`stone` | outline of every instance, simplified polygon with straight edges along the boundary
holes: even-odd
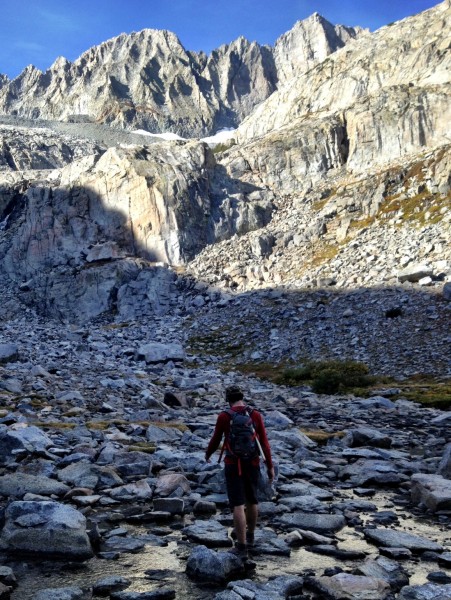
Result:
[[[431,510],[435,512],[442,510],[451,510],[451,479],[446,479],[440,475],[424,474],[419,473],[412,476],[411,498],[414,503],[421,503]]]
[[[86,596],[85,592],[81,588],[73,587],[66,587],[62,588],[44,589],[37,592],[32,596],[32,600],[85,600]]]
[[[111,594],[111,592],[123,590],[130,586],[131,582],[130,580],[124,577],[120,576],[109,576],[101,579],[97,581],[93,584],[93,594],[100,596],[107,596]]]
[[[397,548],[401,547],[406,548],[414,552],[421,552],[430,551],[441,552],[443,549],[441,545],[435,542],[420,536],[393,529],[379,529],[365,529],[364,532],[365,537],[371,541],[382,546],[394,547]]]
[[[438,467],[437,473],[443,477],[451,480],[451,443],[446,445],[443,455]]]
[[[22,497],[28,493],[37,494],[45,496],[52,496],[50,495],[63,496],[71,489],[63,483],[47,477],[38,475],[31,475],[24,473],[14,473],[9,475],[0,476],[0,494],[7,497],[18,498]]]
[[[345,573],[340,573],[331,577],[326,576],[315,578],[313,582],[313,587],[320,592],[326,594],[329,599],[336,600],[383,600],[391,595],[391,590],[389,584],[384,580],[373,577],[362,576]]]
[[[16,361],[19,357],[19,353],[18,346],[14,344],[5,344],[1,343],[0,346],[0,364],[4,364],[10,362]]]
[[[41,452],[47,449],[52,443],[51,439],[37,427],[33,426],[27,426],[15,428],[0,425],[0,464],[6,464],[14,460],[15,452],[19,451],[27,454],[35,452]]]
[[[398,280],[402,283],[406,281],[414,282],[418,282],[423,279],[429,277],[433,274],[432,270],[427,266],[423,264],[412,265],[402,271],[398,272]]]
[[[9,504],[5,512],[5,525],[0,536],[0,548],[11,554],[25,554],[54,557],[76,560],[84,560],[92,557],[93,553],[86,529],[86,519],[80,512],[73,508],[53,501],[17,501]]]
[[[343,516],[338,515],[295,512],[291,514],[286,514],[279,517],[276,520],[279,525],[286,527],[296,528],[308,530],[321,534],[325,534],[338,531],[345,527],[346,521]]]
[[[203,545],[200,545],[195,547],[188,558],[186,566],[186,572],[189,577],[199,581],[206,582],[223,584],[228,579],[237,574],[243,572],[243,564],[241,560],[231,553],[225,552],[216,552]]]
[[[398,597],[399,600],[447,600],[451,595],[451,585],[441,585],[430,583],[422,585],[407,586],[402,589]]]
[[[162,475],[158,478],[154,492],[155,496],[163,498],[168,497],[177,497],[189,494],[191,490],[189,482],[185,476],[181,474],[173,473],[175,474],[170,474]]]
[[[173,515],[178,514],[183,514],[185,507],[185,503],[183,499],[179,498],[155,498],[153,504],[154,506],[154,510],[167,512]]]
[[[228,530],[224,526],[217,522],[212,520],[205,521],[197,520],[191,525],[189,525],[183,529],[184,534],[192,541],[196,543],[201,544],[210,548],[219,547],[232,547],[232,541],[228,535]]]
[[[136,360],[144,360],[148,363],[156,363],[172,361],[183,361],[185,358],[185,353],[182,346],[176,343],[167,344],[157,343],[152,343],[141,346],[136,353]]]

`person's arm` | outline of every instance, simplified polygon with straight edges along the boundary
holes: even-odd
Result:
[[[229,420],[227,413],[221,412],[218,416],[215,428],[211,439],[208,445],[205,455],[205,460],[208,462],[211,456],[218,448],[221,442],[223,436],[226,430],[226,426]]]
[[[256,431],[260,444],[262,448],[266,463],[268,474],[270,481],[274,480],[275,475],[270,446],[267,436],[266,431],[261,413],[256,412],[254,422]]]

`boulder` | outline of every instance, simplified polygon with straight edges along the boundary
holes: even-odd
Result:
[[[411,493],[412,501],[417,504],[422,504],[434,512],[451,509],[451,479],[446,479],[440,475],[428,474],[414,474],[411,480]]]
[[[16,361],[19,357],[19,353],[17,345],[13,344],[8,344],[2,343],[0,346],[0,364],[4,364],[10,362]]]
[[[88,596],[86,594],[81,588],[75,587],[66,587],[62,588],[43,589],[39,591],[32,596],[31,600],[87,600]]]
[[[403,588],[398,596],[398,600],[449,600],[451,597],[451,584],[445,585],[439,585],[431,583],[423,585],[407,586]]]
[[[321,514],[296,512],[289,514],[284,514],[276,519],[276,523],[282,526],[293,528],[297,528],[309,530],[321,534],[326,534],[339,531],[345,527],[346,521],[342,515],[330,514]]]
[[[175,343],[162,343],[154,342],[140,346],[135,355],[136,360],[145,360],[146,363],[164,363],[170,361],[175,361],[179,362],[185,360],[185,352],[181,344]]]
[[[443,549],[441,545],[425,538],[401,531],[393,529],[372,529],[366,528],[364,532],[365,537],[371,541],[384,547],[403,548],[419,553],[427,551],[437,552],[441,552]]]
[[[154,493],[158,497],[179,497],[190,493],[191,490],[189,481],[184,475],[177,473],[171,473],[173,474],[168,474],[158,477]]]
[[[201,544],[210,548],[217,547],[228,547],[232,546],[232,542],[228,534],[228,528],[213,520],[196,520],[194,523],[184,528],[183,533],[193,542]]]
[[[70,489],[67,485],[43,475],[33,475],[19,472],[6,475],[0,477],[0,494],[7,497],[22,498],[26,493],[36,494],[44,496],[62,496],[67,493]]]
[[[7,427],[0,424],[0,464],[7,464],[15,461],[15,455],[19,453],[25,453],[42,452],[52,445],[52,440],[42,430],[37,427],[33,426]]]
[[[354,447],[367,446],[381,448],[391,448],[391,440],[389,436],[377,430],[366,427],[350,430],[344,441],[345,444]]]
[[[440,462],[438,469],[438,474],[447,479],[451,479],[451,443],[446,445],[443,456]]]
[[[339,573],[331,577],[323,576],[314,579],[311,583],[315,590],[323,594],[330,600],[383,600],[391,594],[391,590],[389,585],[385,580],[372,577],[354,575],[347,573]]]
[[[238,557],[228,552],[216,552],[207,548],[205,545],[195,546],[188,559],[186,568],[186,572],[189,577],[204,582],[223,584],[230,578],[235,575],[243,572],[243,563]]]
[[[432,269],[426,265],[422,264],[416,264],[411,266],[401,271],[399,271],[397,277],[400,282],[418,282],[422,279],[426,277],[430,277],[433,273]]]
[[[80,512],[69,506],[53,501],[19,501],[10,503],[5,512],[5,525],[0,536],[0,549],[11,554],[26,554],[53,557],[60,557],[69,560],[84,560],[92,557],[93,553],[86,529],[86,519]]]

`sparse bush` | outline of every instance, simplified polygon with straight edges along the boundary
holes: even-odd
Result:
[[[215,154],[224,152],[231,148],[232,146],[236,145],[236,141],[233,139],[226,143],[220,143],[215,146],[212,150]]]
[[[367,387],[372,383],[372,379],[369,375],[369,369],[365,364],[353,361],[321,361],[319,362],[312,362],[298,368],[286,369],[280,376],[279,383],[290,385],[297,385],[303,382],[308,382],[312,385],[312,390],[316,393],[334,394],[351,388],[360,387]]]

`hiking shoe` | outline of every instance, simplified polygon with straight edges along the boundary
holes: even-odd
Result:
[[[240,544],[238,541],[235,546],[229,550],[228,551],[229,553],[234,555],[241,559],[242,561],[246,561],[248,559],[248,555],[247,546],[244,544]]]

